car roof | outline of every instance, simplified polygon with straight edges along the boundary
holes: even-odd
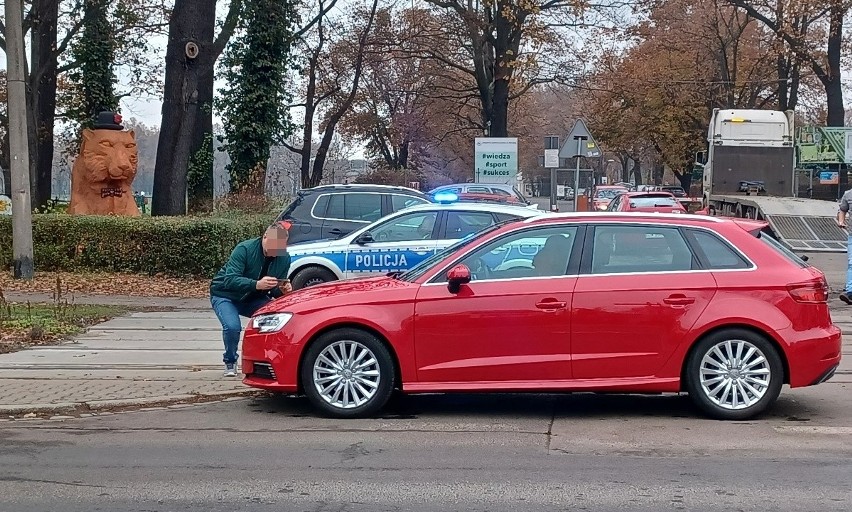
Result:
[[[679,224],[692,225],[725,224],[731,221],[711,216],[697,215],[690,215],[666,213],[626,212],[569,212],[567,213],[553,213],[541,215],[524,220],[525,223],[547,223],[575,219],[591,219],[613,221],[618,221],[626,223],[636,221],[665,224],[670,224],[676,220]]]
[[[506,213],[515,214],[525,217],[531,217],[540,215],[547,212],[540,210],[534,210],[530,208],[513,203],[489,203],[467,202],[462,202],[458,203],[442,203],[422,204],[411,206],[399,211],[410,212],[425,210],[470,211],[477,211],[493,213]]]
[[[632,192],[627,192],[623,194],[629,197],[633,197],[651,195],[660,196],[660,195],[664,196],[669,197],[669,196],[674,197],[671,193],[664,191],[636,191]]]
[[[626,191],[627,187],[626,186],[616,185],[601,185],[594,188],[599,189],[625,189]]]
[[[423,196],[427,195],[423,192],[409,187],[374,184],[328,184],[300,190],[299,193],[339,192],[356,192],[360,191],[373,192],[402,192],[412,195]]]
[[[433,189],[428,192],[430,193],[439,190],[447,188],[466,187],[474,186],[475,187],[486,187],[499,188],[507,190],[514,190],[514,186],[509,184],[487,183],[458,183],[454,184],[449,184],[440,186]]]

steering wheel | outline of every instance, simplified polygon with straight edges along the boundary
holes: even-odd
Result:
[[[493,270],[496,271],[506,271],[516,269],[532,269],[534,268],[529,260],[523,259],[512,259],[514,260],[509,260],[502,263]]]
[[[477,258],[474,263],[475,268],[471,270],[471,274],[477,274],[478,280],[488,279],[492,276],[491,271],[485,263],[482,258]]]
[[[389,239],[389,235],[387,231],[381,231],[375,238],[376,241],[386,241]]]

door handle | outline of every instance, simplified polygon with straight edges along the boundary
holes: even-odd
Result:
[[[544,300],[537,303],[536,306],[538,309],[547,310],[553,310],[564,309],[567,307],[567,303],[553,300]]]
[[[334,234],[339,234],[343,232],[340,230],[341,229],[335,228],[329,231],[329,233]]]
[[[695,299],[691,297],[687,297],[683,295],[673,295],[664,299],[663,302],[668,305],[681,306],[689,305],[694,303]]]

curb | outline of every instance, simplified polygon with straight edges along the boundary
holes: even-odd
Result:
[[[21,419],[14,416],[26,417],[25,419],[44,418],[51,415],[65,415],[61,419],[79,417],[100,411],[109,410],[133,410],[143,406],[147,407],[164,408],[168,406],[181,403],[189,405],[196,403],[212,402],[235,397],[254,396],[264,393],[256,389],[247,389],[243,390],[234,390],[210,392],[206,393],[173,395],[126,399],[93,400],[82,402],[67,402],[47,404],[0,405],[0,415],[4,415],[12,419]]]

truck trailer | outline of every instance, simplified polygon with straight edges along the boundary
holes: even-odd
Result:
[[[709,214],[766,220],[775,237],[795,252],[846,252],[847,235],[834,221],[839,207],[835,198],[825,200],[799,197],[797,174],[794,116],[793,111],[747,110],[729,110],[715,109],[710,120],[707,139],[709,149],[696,155],[696,165],[702,172],[703,205]]]

